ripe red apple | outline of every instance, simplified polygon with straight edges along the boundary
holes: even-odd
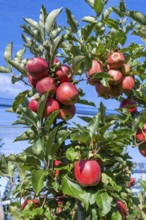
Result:
[[[48,76],[49,70],[49,66],[46,60],[42,58],[36,57],[35,58],[29,59],[26,64],[26,69],[27,71],[33,78],[38,79],[42,78],[46,76]]]
[[[130,178],[130,180],[128,184],[129,187],[131,187],[135,185],[136,183],[136,179],[134,178]]]
[[[58,58],[55,57],[53,61],[53,64],[59,63],[60,62]]]
[[[37,112],[38,108],[38,99],[33,99],[29,102],[28,107],[28,108],[34,112]]]
[[[125,59],[124,54],[123,54],[119,52],[113,52],[108,58],[108,64],[110,67],[110,69],[117,69],[123,66],[123,65],[125,61]]]
[[[66,121],[69,120],[74,117],[75,113],[76,113],[76,109],[75,105],[71,105],[69,106],[65,106],[61,107],[61,112],[60,110],[59,116],[62,120]]]
[[[64,64],[62,64],[55,72],[56,77],[57,77],[60,82],[61,83],[71,81],[73,73],[70,67]]]
[[[110,97],[112,98],[120,96],[122,92],[121,89],[122,88],[118,85],[110,85],[109,88],[110,91],[109,92]]]
[[[50,77],[45,77],[42,79],[38,80],[37,84],[36,85],[36,89],[38,93],[42,95],[43,94],[49,92],[49,95],[51,95],[55,94],[57,87],[54,79]]]
[[[117,203],[117,210],[121,213],[122,217],[122,219],[125,219],[128,214],[127,207],[126,206],[122,201],[118,200]]]
[[[146,156],[146,141],[144,142],[138,146],[139,151],[145,158]]]
[[[80,185],[84,187],[89,186],[96,186],[99,182],[101,178],[101,169],[97,161],[95,160],[91,160],[86,159],[78,161],[75,165],[74,171],[75,177],[77,181]]]
[[[131,76],[125,76],[122,81],[121,84],[122,91],[123,90],[127,91],[128,89],[128,91],[133,89],[135,85],[135,82],[133,77]]]
[[[130,74],[130,70],[131,70],[129,65],[127,64],[123,64],[122,68],[121,66],[121,71],[123,74],[124,75],[129,75]]]
[[[57,110],[59,110],[59,105],[58,101],[52,98],[48,98],[46,102],[46,103],[44,110],[44,115],[43,113],[44,117],[48,117],[51,113]]]
[[[38,79],[33,78],[29,73],[28,75],[28,80],[30,84],[33,88],[36,88],[36,84],[38,81]]]
[[[92,65],[91,69],[87,72],[88,82],[90,85],[95,85],[99,79],[90,79],[90,77],[92,77],[97,73],[105,72],[104,71],[104,66],[101,61],[93,60],[92,61]]]
[[[141,130],[139,127],[136,133],[136,138],[138,141],[143,142],[145,139],[146,141],[146,124],[144,124],[144,126]]]
[[[110,98],[109,94],[110,90],[109,87],[105,86],[99,81],[98,81],[95,86],[96,91],[98,94],[100,96],[106,99]]]
[[[21,208],[23,209],[28,205],[26,204],[33,203],[34,204],[34,208],[35,206],[36,208],[40,206],[40,202],[36,199],[29,199],[27,200],[26,200],[22,203]]]
[[[129,98],[127,98],[123,100],[120,105],[120,108],[127,108],[130,113],[134,113],[137,109],[137,107],[136,103],[133,99]]]
[[[56,96],[59,102],[65,105],[72,105],[76,103],[78,99],[79,95],[78,91],[74,84],[73,84],[69,82],[65,82],[61,83],[58,87],[56,92]]]
[[[117,85],[120,84],[123,78],[123,75],[121,71],[116,69],[110,69],[108,72],[108,74],[113,78],[109,78],[109,83],[113,85]]]
[[[63,163],[59,160],[54,160],[53,162],[53,166],[56,167],[60,164]],[[55,173],[57,175],[61,174],[60,173],[60,170],[56,170]]]

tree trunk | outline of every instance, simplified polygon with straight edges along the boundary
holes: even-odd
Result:
[[[77,220],[85,220],[85,212],[84,208],[79,200],[78,202],[77,200],[77,208],[78,206],[77,215]]]

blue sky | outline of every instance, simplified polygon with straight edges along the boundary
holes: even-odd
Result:
[[[0,0],[0,65],[6,65],[3,56],[4,50],[8,43],[14,41],[14,52],[15,52],[22,48],[23,42],[21,36],[21,30],[20,25],[24,23],[22,18],[31,18],[38,21],[39,12],[42,4],[46,7],[48,12],[54,9],[59,8],[63,6],[68,8],[72,11],[76,18],[79,22],[83,16],[90,15],[93,13],[89,6],[85,2],[84,0],[42,0],[44,1],[38,0],[34,1],[30,0]],[[14,98],[19,92],[23,91],[26,87],[20,83],[16,83],[15,85],[12,85],[10,79],[9,74],[0,74],[0,97],[10,98]],[[145,13],[146,7],[146,0],[125,0],[128,9],[133,10],[139,11]],[[101,99],[97,97],[95,90],[90,86],[85,88],[87,92],[86,97],[91,101],[95,101],[97,106]],[[145,158],[140,156],[136,149],[134,150],[130,150],[131,154],[136,160],[140,162],[144,162]],[[111,109],[119,106],[119,102],[108,101],[104,102],[107,108]],[[59,22],[62,26],[67,22],[64,14],[59,16]],[[120,0],[109,0],[108,6],[117,6]],[[134,37],[131,37],[130,40],[134,41],[138,40]],[[10,144],[9,140],[7,144]]]

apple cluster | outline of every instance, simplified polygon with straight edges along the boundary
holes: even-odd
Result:
[[[43,117],[47,117],[53,112],[57,110],[60,110],[58,117],[66,121],[70,119],[74,116],[76,111],[75,104],[77,102],[79,95],[78,90],[74,84],[73,85],[72,79],[73,73],[70,67],[64,64],[61,64],[59,60],[55,58],[54,57],[53,66],[55,70],[51,72],[51,67],[50,67],[48,62],[44,59],[39,57],[35,57],[33,58],[28,60],[26,64],[26,69],[28,73],[28,79],[30,83],[30,84],[36,91],[39,95],[39,98],[35,98],[30,101],[28,107],[30,109],[35,112],[39,111],[38,110],[39,100],[42,95],[46,93],[48,93],[48,97],[45,106],[43,114]]]
[[[123,54],[119,52],[113,52],[108,58],[106,67],[100,60],[93,60],[92,63],[91,69],[87,72],[88,82],[91,85],[95,86],[96,92],[97,90],[98,95],[106,99],[116,97],[122,94],[122,92],[130,91],[134,88],[135,84],[135,80],[131,74],[130,66],[126,63],[124,54]],[[102,73],[105,72],[109,75],[108,84],[108,86],[103,85],[100,78],[96,77],[95,74]]]

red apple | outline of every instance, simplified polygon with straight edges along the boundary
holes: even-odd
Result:
[[[33,78],[38,79],[42,78],[48,75],[49,71],[49,66],[46,60],[42,58],[36,57],[31,59],[30,59],[27,61],[26,68],[27,71]]]
[[[144,142],[138,146],[139,151],[145,158],[146,156],[146,141]]]
[[[135,185],[136,183],[136,179],[134,178],[130,178],[130,180],[128,184],[129,187],[131,187]]]
[[[59,160],[54,160],[53,162],[53,166],[56,167],[60,164],[63,163]],[[55,174],[58,175],[60,174],[60,170],[55,170]]]
[[[35,208],[39,207],[40,206],[40,202],[36,199],[28,199],[30,200],[26,200],[22,203],[21,208],[23,209],[28,205],[26,204],[33,203]]]
[[[34,112],[37,112],[38,108],[38,99],[33,99],[29,102],[28,107],[28,108]]]
[[[38,81],[38,79],[33,78],[29,73],[28,75],[28,80],[31,86],[35,88],[36,88],[36,84]]]
[[[121,86],[122,90],[127,91],[132,90],[134,88],[135,84],[134,78],[131,76],[125,76],[122,81],[121,84]]]
[[[106,99],[110,98],[109,94],[110,90],[109,87],[105,86],[99,81],[98,81],[95,86],[96,91],[98,94],[100,96]]]
[[[130,113],[134,113],[137,109],[136,103],[133,99],[129,98],[127,98],[123,100],[120,105],[120,108],[127,108]]]
[[[118,200],[117,203],[117,209],[120,213],[122,215],[122,219],[124,220],[128,214],[127,207],[126,206],[122,201]]]
[[[58,58],[55,57],[53,61],[53,64],[59,63],[60,62]]]
[[[60,112],[59,115],[60,118],[65,121],[69,120],[74,117],[75,113],[76,113],[76,109],[75,105],[71,105],[69,106],[64,106],[62,107]]]
[[[108,74],[113,78],[109,78],[109,83],[113,85],[117,85],[120,84],[123,78],[123,75],[121,71],[119,70],[114,69],[110,69],[108,72]]]
[[[74,84],[73,84],[69,82],[64,82],[62,83],[61,83],[57,89],[56,94],[56,96],[59,102],[65,105],[72,105],[76,103],[78,99],[79,95],[78,91]]]
[[[42,79],[38,80],[37,84],[36,85],[36,89],[38,93],[42,95],[43,94],[49,92],[49,95],[51,95],[55,94],[57,87],[54,79],[50,77],[45,77]]]
[[[95,160],[91,160],[86,159],[78,161],[75,165],[74,171],[75,177],[77,181],[80,185],[84,187],[89,186],[96,186],[99,182],[101,178],[101,169],[97,161]]]
[[[146,141],[146,124],[144,124],[144,126],[141,130],[139,127],[136,133],[136,138],[138,141],[143,142],[145,139]]]
[[[91,69],[87,72],[88,82],[90,85],[95,85],[99,79],[90,79],[90,77],[92,77],[97,73],[105,72],[104,71],[104,66],[101,61],[93,60],[92,61],[92,65]]]
[[[70,67],[64,64],[62,64],[55,72],[55,74],[58,79],[61,83],[64,82],[66,82],[71,81],[71,80],[73,73]]]
[[[122,68],[121,66],[121,71],[123,74],[124,75],[129,75],[130,74],[130,70],[131,70],[129,65],[127,64],[123,64]]]
[[[110,67],[110,69],[117,69],[123,66],[124,62],[125,62],[125,58],[123,54],[119,52],[115,52],[111,54],[108,58],[108,64]]]
[[[58,101],[52,98],[48,98],[46,102],[45,108],[44,111],[44,115],[43,113],[44,117],[48,117],[51,113],[57,110],[59,110],[59,105]]]

